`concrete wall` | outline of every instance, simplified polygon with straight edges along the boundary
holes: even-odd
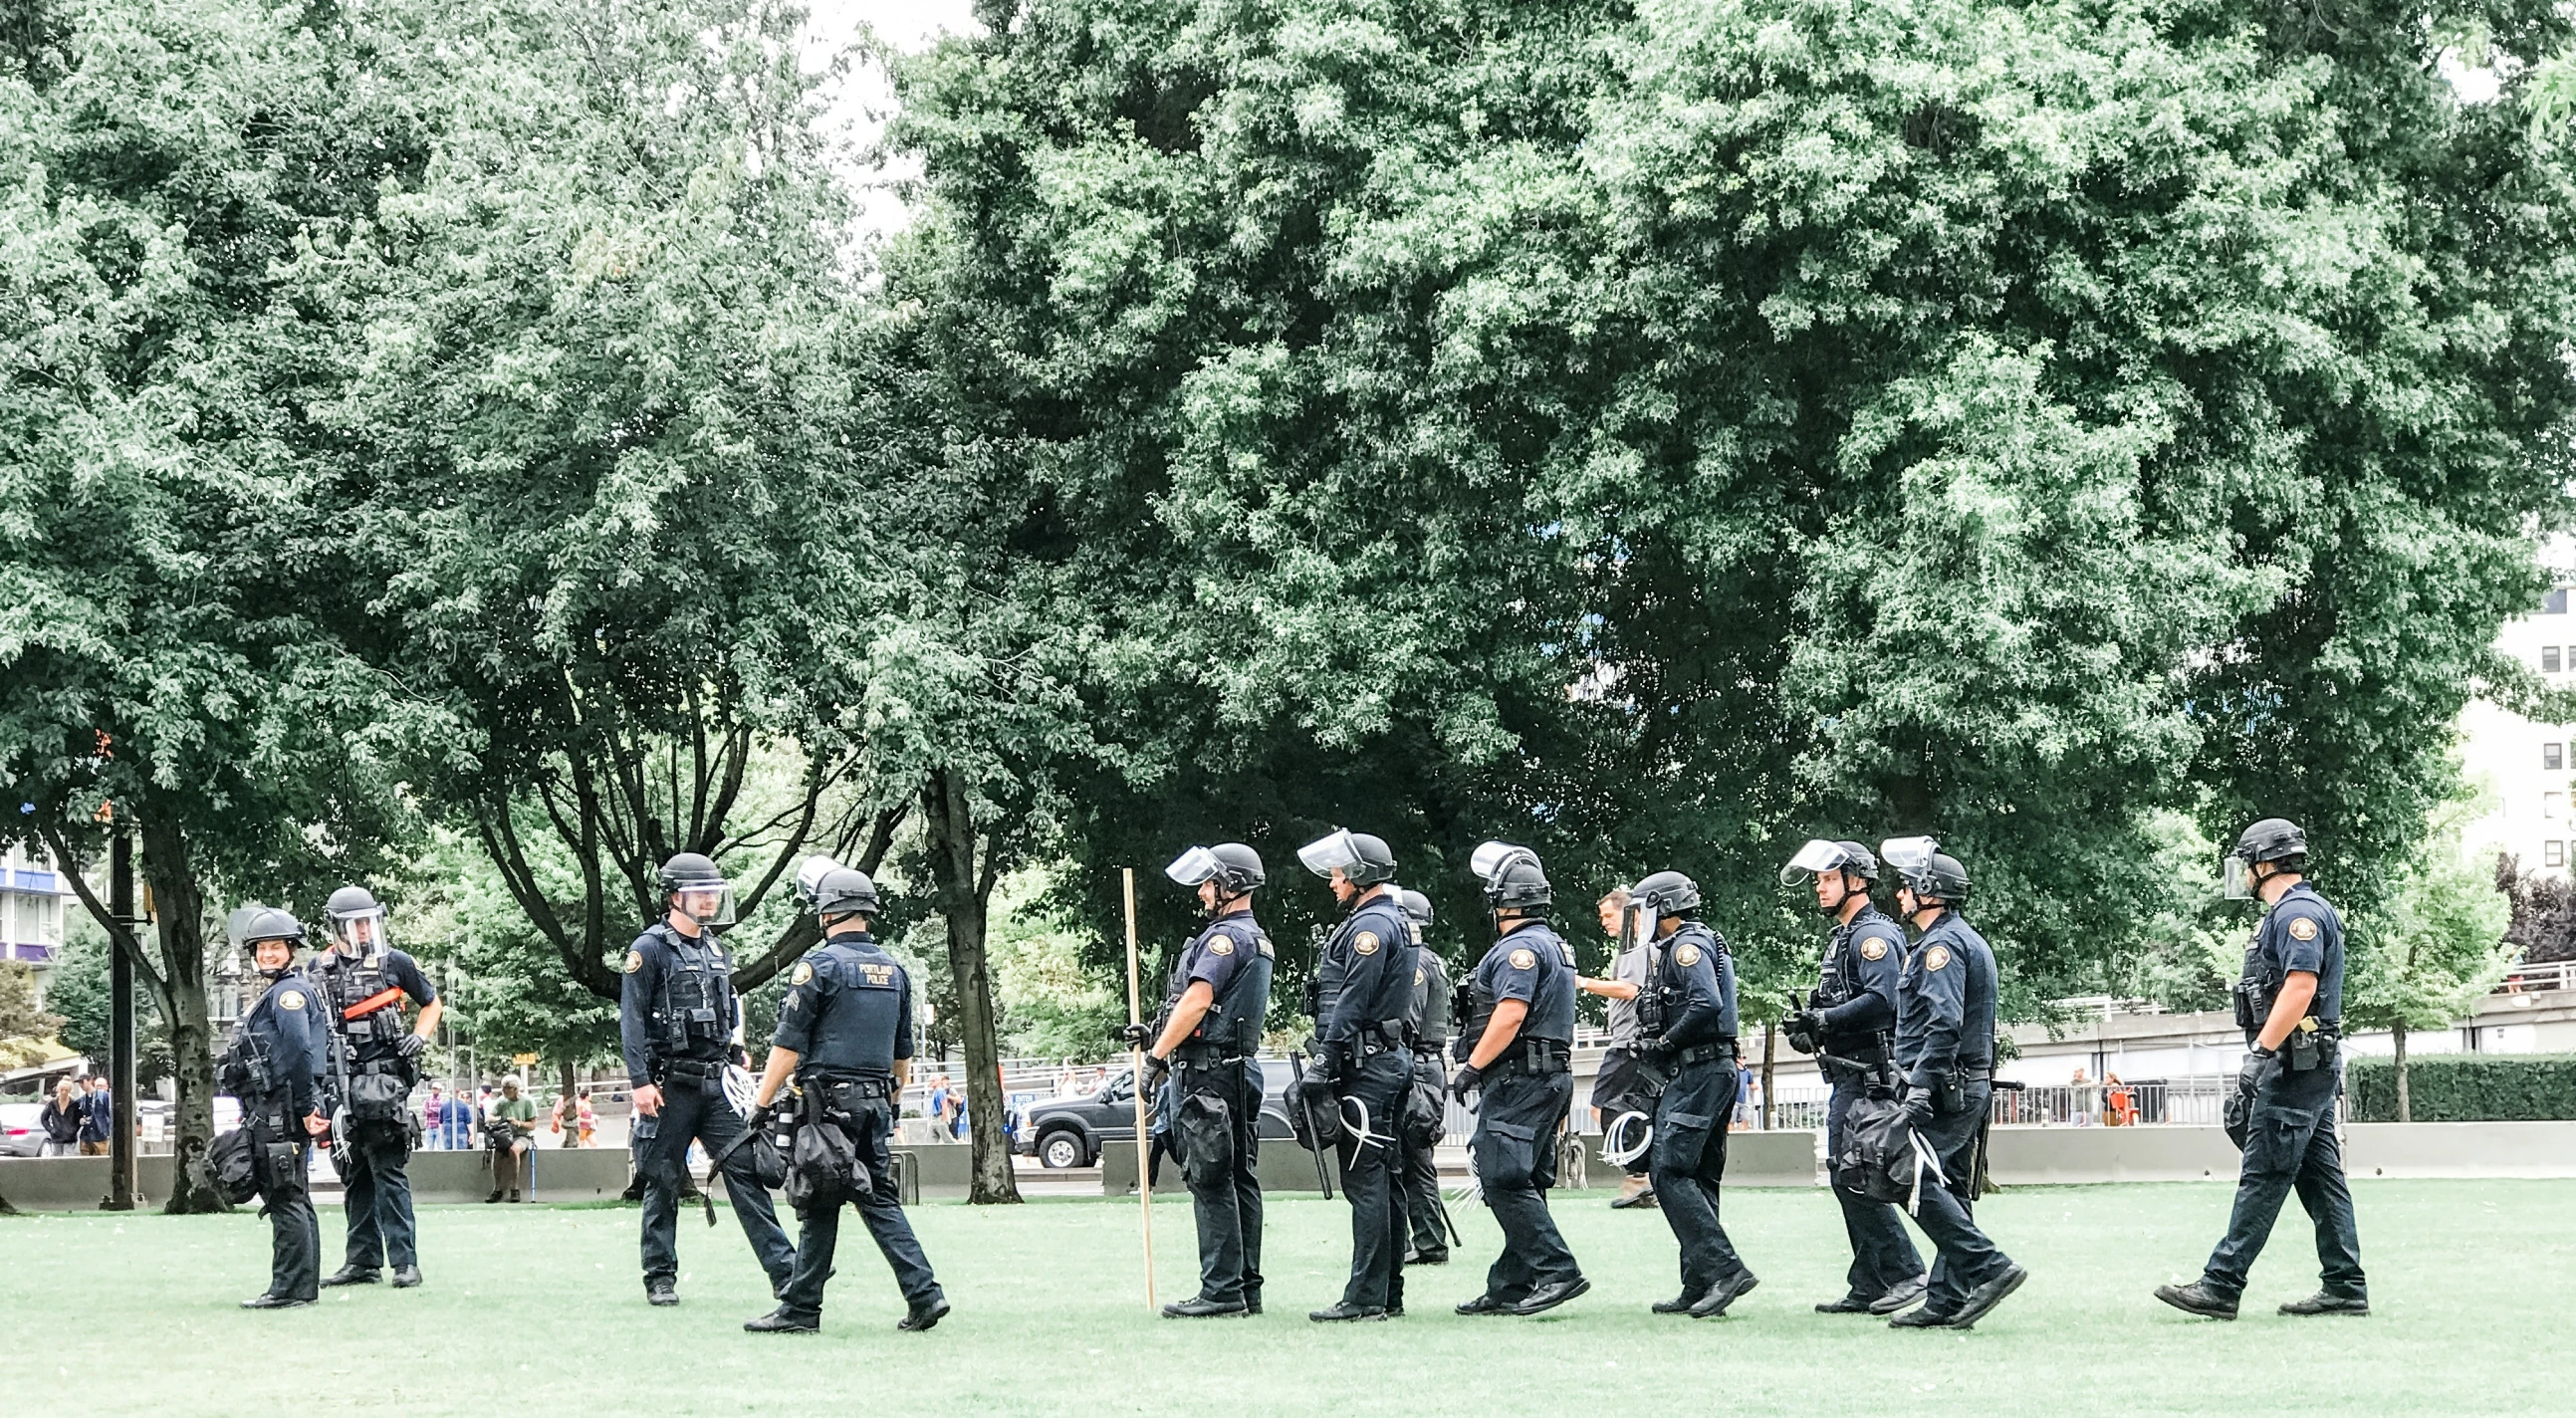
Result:
[[[2220,1128],[2209,1127],[2045,1128],[1997,1128],[1990,1134],[1990,1171],[1999,1186],[2218,1179],[2234,1178],[2239,1170],[2239,1154]],[[2502,1122],[2486,1123],[2356,1124],[2345,1129],[2346,1166],[2350,1176],[2410,1178],[2576,1177],[2576,1122]]]
[[[1290,1139],[1263,1140],[1257,1174],[1265,1191],[1315,1193],[1318,1189],[1316,1165],[1311,1154]],[[1132,1196],[1137,1186],[1136,1154],[1132,1143],[1105,1146],[1099,1162],[1104,1196]],[[1188,1192],[1177,1163],[1166,1157],[1154,1195],[1187,1198]],[[1338,1196],[1339,1178],[1337,1170],[1333,1174]]]
[[[108,1192],[109,1159],[102,1157],[67,1157],[63,1158],[13,1158],[0,1161],[0,1195],[21,1211],[95,1210]],[[171,1195],[172,1157],[165,1155],[138,1157],[138,1209],[158,1209]]]

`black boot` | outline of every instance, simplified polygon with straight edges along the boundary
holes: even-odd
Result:
[[[1504,1315],[1513,1313],[1517,1302],[1502,1299],[1489,1292],[1454,1307],[1454,1313],[1464,1316]]]
[[[2159,1286],[2154,1293],[2159,1300],[2192,1314],[2208,1318],[2231,1321],[2237,1317],[2238,1303],[2235,1297],[2221,1295],[2210,1291],[2201,1280],[2182,1286],[2169,1285]]]
[[[1871,1314],[1886,1315],[1905,1308],[1922,1299],[1928,1290],[1928,1275],[1918,1275],[1901,1282],[1876,1298],[1867,1302],[1867,1308]]]
[[[1848,1292],[1843,1296],[1831,1301],[1817,1303],[1813,1308],[1816,1313],[1825,1314],[1871,1313],[1872,1302]]]
[[[1901,1313],[1888,1321],[1890,1328],[1931,1328],[1946,1327],[1949,1321],[1944,1317],[1933,1313],[1930,1306],[1926,1306]]]
[[[1310,1321],[1322,1323],[1381,1321],[1386,1318],[1385,1309],[1352,1305],[1347,1302],[1338,1302],[1327,1309],[1309,1312]]]
[[[362,1268],[353,1264],[344,1266],[332,1274],[321,1279],[319,1283],[324,1289],[350,1285],[379,1283],[379,1271],[374,1268]]]
[[[1732,1303],[1758,1286],[1758,1278],[1748,1269],[1740,1269],[1736,1275],[1713,1286],[1703,1298],[1689,1310],[1689,1314],[1696,1319],[1721,1317]]]
[[[1198,1318],[1245,1315],[1250,1312],[1242,1301],[1229,1302],[1210,1299],[1202,1295],[1187,1300],[1165,1304],[1161,1309],[1162,1316],[1169,1318]]]
[[[758,1318],[745,1322],[743,1327],[747,1332],[762,1333],[816,1333],[819,1329],[819,1319],[808,1319],[792,1315],[782,1307]]]
[[[241,1308],[259,1310],[301,1307],[311,1304],[312,1300],[277,1295],[272,1293],[264,1293],[251,1299],[241,1302]]]
[[[944,1293],[936,1293],[926,1302],[910,1306],[906,1315],[896,1326],[899,1331],[928,1331],[950,1312],[951,1307],[944,1297]]]
[[[396,1268],[392,1280],[393,1288],[411,1288],[419,1286],[422,1282],[422,1277],[417,1265],[408,1265]]]
[[[679,1303],[674,1282],[667,1278],[647,1279],[647,1289],[648,1303],[655,1306],[673,1306]]]
[[[1512,1308],[1512,1313],[1523,1316],[1537,1315],[1589,1292],[1589,1280],[1578,1276],[1574,1279],[1542,1286],[1532,1291],[1530,1295]]]
[[[2303,1300],[2287,1302],[2279,1306],[2278,1313],[2289,1316],[2339,1315],[2366,1316],[2371,1312],[2366,1296],[2338,1296],[2323,1290]]]
[[[1704,1290],[1687,1290],[1672,1300],[1654,1302],[1650,1307],[1652,1313],[1660,1315],[1687,1314],[1708,1292]]]
[[[2026,1269],[2007,1262],[2005,1269],[1972,1291],[1957,1313],[1950,1317],[1950,1328],[1970,1329],[2005,1298],[2018,1289],[2027,1278]]]

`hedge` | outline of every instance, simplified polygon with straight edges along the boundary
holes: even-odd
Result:
[[[2576,1055],[2437,1054],[2409,1059],[2411,1118],[2415,1122],[2458,1121],[2576,1120]],[[2398,1119],[2395,1060],[2375,1056],[2350,1059],[2345,1067],[2350,1119],[2357,1122],[2390,1122]]]

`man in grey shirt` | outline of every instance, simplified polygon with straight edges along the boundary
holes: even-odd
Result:
[[[1618,1115],[1632,1111],[1652,1115],[1652,1100],[1641,1092],[1642,1078],[1637,1052],[1640,1041],[1637,998],[1652,972],[1651,944],[1640,934],[1638,939],[1623,944],[1614,957],[1608,979],[1577,976],[1577,989],[1606,998],[1610,1043],[1601,1060],[1590,1102],[1605,1132]],[[1610,1203],[1614,1208],[1651,1207],[1656,1203],[1647,1175],[1647,1158],[1643,1154],[1628,1161],[1620,1196]],[[1603,897],[1598,904],[1599,923],[1614,942],[1622,939],[1621,925],[1629,904],[1629,893],[1622,887]]]

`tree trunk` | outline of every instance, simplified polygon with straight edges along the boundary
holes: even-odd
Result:
[[[559,1059],[560,1098],[577,1102],[577,1078],[576,1061],[572,1054],[568,1052]]]
[[[2397,1122],[2411,1123],[2411,1101],[2407,1049],[2407,1028],[2401,1021],[2392,1026],[2397,1105]]]
[[[957,1031],[965,1060],[965,1086],[971,1145],[970,1204],[1019,1203],[1004,1120],[997,1026],[985,943],[991,872],[978,869],[976,826],[964,782],[950,769],[932,771],[921,793],[937,901],[946,922],[949,960],[958,1009]]]
[[[214,1062],[215,1044],[208,1005],[202,898],[183,833],[148,816],[140,824],[142,874],[152,886],[155,904],[155,930],[163,988],[159,1002],[170,1039],[177,1098],[173,1115],[173,1184],[164,1211],[171,1214],[222,1212],[231,1208],[220,1192],[202,1177],[198,1166],[213,1136]]]
[[[1778,1027],[1776,1021],[1766,1021],[1761,1075],[1762,1095],[1759,1127],[1766,1132],[1772,1128],[1774,1114],[1773,1092],[1775,1071],[1774,1066],[1775,1041]]]

